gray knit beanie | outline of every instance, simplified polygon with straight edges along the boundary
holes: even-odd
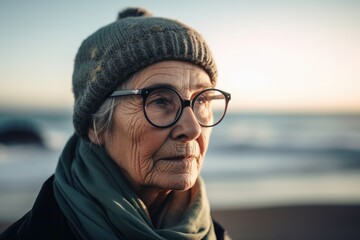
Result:
[[[92,116],[102,104],[120,84],[129,79],[131,75],[145,67],[158,62],[166,60],[178,60],[190,62],[203,68],[209,75],[212,81],[216,83],[217,77],[217,71],[215,63],[209,48],[200,34],[193,29],[177,21],[165,18],[153,17],[150,13],[143,9],[135,8],[129,8],[119,13],[117,21],[101,28],[82,42],[76,57],[73,75],[73,90],[75,98],[73,121],[76,133],[82,137],[87,138],[87,133],[91,123]]]

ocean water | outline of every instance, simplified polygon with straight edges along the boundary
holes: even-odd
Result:
[[[201,174],[205,180],[208,194],[212,207],[218,209],[222,208],[272,206],[300,204],[360,204],[360,114],[299,114],[251,113],[234,113],[230,112],[222,123],[214,128],[208,151]],[[55,112],[51,113],[16,113],[2,111],[0,115],[0,126],[14,119],[21,119],[31,123],[33,127],[37,129],[45,141],[45,147],[17,145],[0,145],[0,221],[11,221],[20,217],[31,207],[42,184],[54,171],[63,146],[73,131],[70,113]]]
[[[271,206],[301,204],[360,204],[360,114],[256,114],[234,113],[228,115],[220,127],[214,129],[206,161],[203,170],[203,175],[206,181],[209,195],[213,207],[220,208]]]

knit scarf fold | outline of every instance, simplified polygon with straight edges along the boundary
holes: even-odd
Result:
[[[216,239],[213,225],[210,213],[210,209],[202,179],[199,177],[193,188],[187,191],[192,191],[190,203],[176,223],[165,222],[171,218],[171,212],[177,212],[168,209],[162,213],[163,223],[156,228],[153,224],[145,205],[128,185],[116,163],[107,155],[103,147],[85,141],[74,134],[69,140],[62,153],[55,173],[54,190],[55,198],[78,238],[83,239]],[[167,208],[176,207],[176,198],[168,197]],[[175,196],[182,193],[176,191]]]

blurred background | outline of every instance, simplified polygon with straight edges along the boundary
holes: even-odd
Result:
[[[64,144],[73,132],[71,115],[73,102],[71,80],[75,54],[82,41],[97,29],[115,20],[119,10],[129,6],[140,6],[146,8],[155,15],[177,19],[195,28],[205,37],[213,51],[219,68],[219,88],[232,93],[232,98],[226,118],[220,125],[215,127],[202,174],[205,179],[214,215],[221,219],[235,239],[261,239],[265,233],[269,237],[290,236],[293,232],[283,230],[287,224],[293,224],[293,229],[313,229],[314,239],[326,239],[325,226],[328,234],[333,234],[351,239],[359,236],[360,222],[360,125],[360,1],[341,0],[269,1],[204,1],[144,1],[136,0],[110,1],[40,1],[1,0],[0,6],[0,230],[27,212],[31,207],[43,182],[53,173]],[[317,228],[325,232],[315,233]]]

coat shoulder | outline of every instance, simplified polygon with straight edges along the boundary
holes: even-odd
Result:
[[[231,239],[224,227],[219,224],[218,222],[213,219],[213,221],[216,237],[217,240],[231,240]]]
[[[29,212],[3,232],[0,236],[0,240],[11,239],[77,239],[71,229],[65,217],[62,213],[59,206],[56,201],[53,190],[53,186],[54,176],[51,176],[43,185],[33,207]]]

